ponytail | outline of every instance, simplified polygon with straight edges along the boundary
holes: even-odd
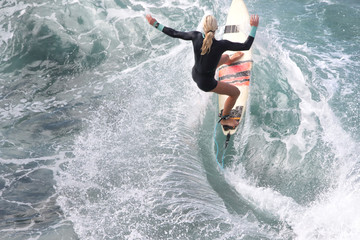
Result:
[[[205,55],[206,53],[210,52],[213,41],[214,36],[214,32],[210,31],[206,33],[203,42],[201,49],[202,51],[201,50],[201,55]]]
[[[210,52],[214,37],[215,37],[215,31],[217,30],[218,26],[215,17],[214,17],[210,15],[206,16],[203,26],[204,32],[205,32],[205,36],[201,49],[201,55],[204,55]]]

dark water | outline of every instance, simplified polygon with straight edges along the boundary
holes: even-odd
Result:
[[[258,13],[261,18],[253,50],[254,64],[248,110],[240,130],[234,137],[226,154],[224,172],[216,165],[213,132],[216,122],[216,95],[199,91],[190,76],[193,60],[191,43],[169,38],[148,25],[143,15],[150,12],[163,24],[182,31],[199,29],[202,16],[213,13],[222,27],[216,38],[220,38],[231,1],[195,1],[183,0],[154,2],[150,1],[124,0],[25,1],[2,0],[0,7],[0,239],[356,239],[360,234],[360,188],[359,129],[360,51],[360,3],[356,0],[306,0],[246,1],[250,13]],[[225,138],[218,134],[217,140],[222,144]]]

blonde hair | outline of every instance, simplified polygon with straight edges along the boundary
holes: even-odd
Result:
[[[206,16],[203,26],[203,29],[205,33],[205,38],[204,38],[201,50],[201,55],[205,55],[206,53],[210,52],[211,46],[213,42],[213,39],[215,35],[215,32],[218,28],[217,21],[215,17],[211,15],[207,15],[209,16]]]

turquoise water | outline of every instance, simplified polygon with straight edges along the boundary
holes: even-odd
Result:
[[[37,1],[3,0],[0,6],[0,239],[301,239],[357,239],[360,234],[360,146],[360,97],[360,4],[358,0],[306,0],[246,1],[249,12],[260,14],[260,25],[253,47],[254,64],[247,112],[239,131],[233,138],[226,155],[224,172],[216,165],[213,132],[217,118],[216,95],[199,91],[190,76],[193,60],[191,43],[170,38],[148,25],[143,15],[150,13],[165,25],[180,30],[200,29],[200,20],[210,12],[217,17],[220,28],[216,38],[221,38],[231,0],[182,0],[164,1],[110,0]],[[221,147],[225,138],[219,134],[217,138]]]

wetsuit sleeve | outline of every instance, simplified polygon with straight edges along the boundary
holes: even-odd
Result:
[[[188,32],[183,32],[177,31],[173,29],[168,27],[164,27],[162,31],[167,35],[174,38],[179,38],[185,40],[192,40],[194,38],[195,34],[195,32],[194,31]]]
[[[154,27],[163,32],[167,35],[174,38],[179,38],[185,40],[191,40],[196,36],[196,32],[195,31],[189,32],[183,32],[177,31],[171,28],[165,26],[161,24],[156,21],[155,21],[153,25]]]
[[[247,39],[244,43],[237,43],[224,40],[225,44],[227,48],[226,50],[240,51],[245,50],[249,50],[254,40],[256,33],[257,27],[253,26],[252,25],[251,31]]]
[[[243,43],[233,42],[226,40],[222,40],[223,44],[224,44],[224,48],[227,50],[238,51],[249,50],[252,45],[253,41],[254,41],[254,37],[250,36],[248,36],[247,40]]]

